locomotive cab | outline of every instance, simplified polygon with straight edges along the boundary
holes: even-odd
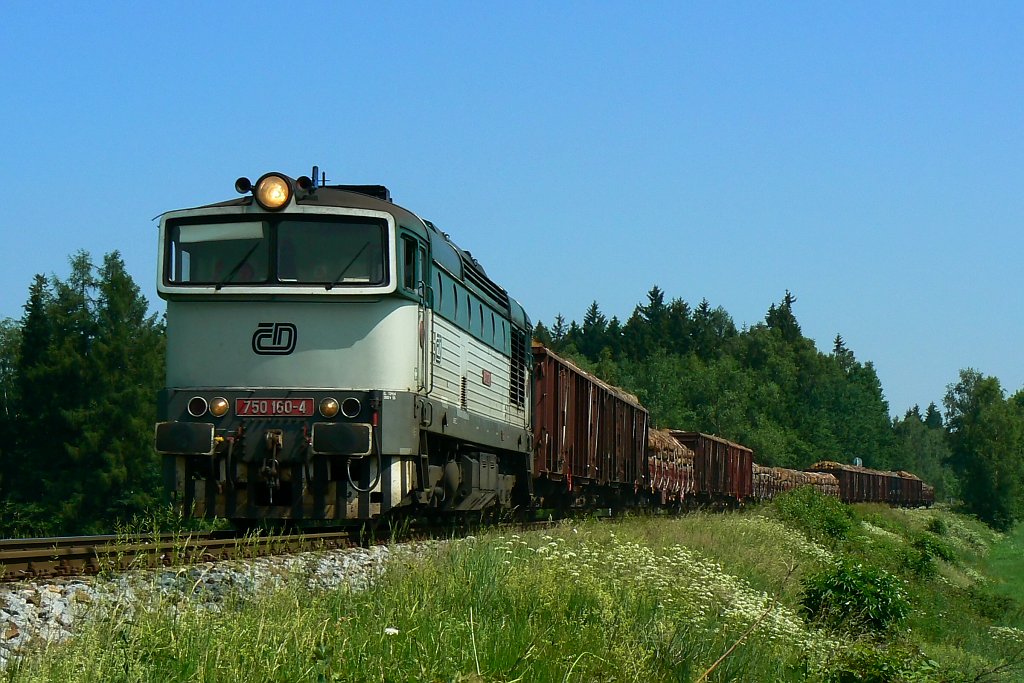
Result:
[[[161,216],[158,293],[167,303],[167,382],[159,401],[156,448],[164,457],[165,486],[188,514],[239,519],[368,520],[402,507],[463,511],[510,503],[516,481],[525,486],[529,447],[527,319],[524,311],[434,226],[392,203],[384,186],[319,186],[312,180],[267,173],[254,184],[240,178],[235,189],[249,196],[207,206],[170,212]]]

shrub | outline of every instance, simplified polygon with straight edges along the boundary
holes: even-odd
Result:
[[[916,537],[911,541],[911,545],[925,555],[932,558],[937,558],[949,562],[954,562],[956,559],[956,555],[950,546],[946,543],[937,538],[927,535],[921,535]]]
[[[936,559],[940,559],[947,562],[952,562],[956,561],[956,555],[950,546],[934,536],[921,533],[911,537],[908,544],[900,549],[900,566],[905,570],[919,577],[926,578],[934,577],[937,573]]]
[[[822,572],[808,577],[803,583],[802,609],[808,619],[843,630],[862,631],[880,631],[900,623],[907,617],[910,607],[907,595],[897,578],[885,571],[868,565],[843,561]]]
[[[942,536],[946,534],[947,530],[945,521],[938,517],[933,517],[926,523],[926,529],[934,534]]]
[[[921,652],[867,642],[858,641],[841,650],[821,678],[827,683],[889,683],[894,681],[921,682],[942,680],[939,676],[939,666],[936,662],[925,657]]]
[[[808,486],[804,486],[781,494],[774,499],[772,505],[782,520],[813,535],[830,540],[839,540],[846,537],[853,525],[853,513],[849,507],[833,497],[827,496]]]

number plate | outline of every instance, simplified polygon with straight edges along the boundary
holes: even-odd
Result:
[[[236,403],[236,415],[243,417],[265,417],[270,416],[307,417],[314,416],[314,398],[237,398]]]

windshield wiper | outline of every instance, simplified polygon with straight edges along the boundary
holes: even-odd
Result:
[[[261,239],[256,242],[246,253],[243,257],[215,286],[215,290],[220,290],[225,283],[232,278],[243,267],[263,240]]]
[[[343,269],[334,279],[333,281],[325,286],[325,290],[329,291],[341,281],[344,276],[355,262],[370,245],[370,241],[364,242],[364,244]]]

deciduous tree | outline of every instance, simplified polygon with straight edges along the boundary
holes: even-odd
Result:
[[[1024,467],[1022,447],[1022,418],[1020,408],[1012,401],[1007,401],[998,379],[969,368],[960,372],[959,382],[949,387],[944,401],[951,454],[950,463],[960,479],[962,500],[969,510],[997,528],[1007,529],[1020,517]]]

